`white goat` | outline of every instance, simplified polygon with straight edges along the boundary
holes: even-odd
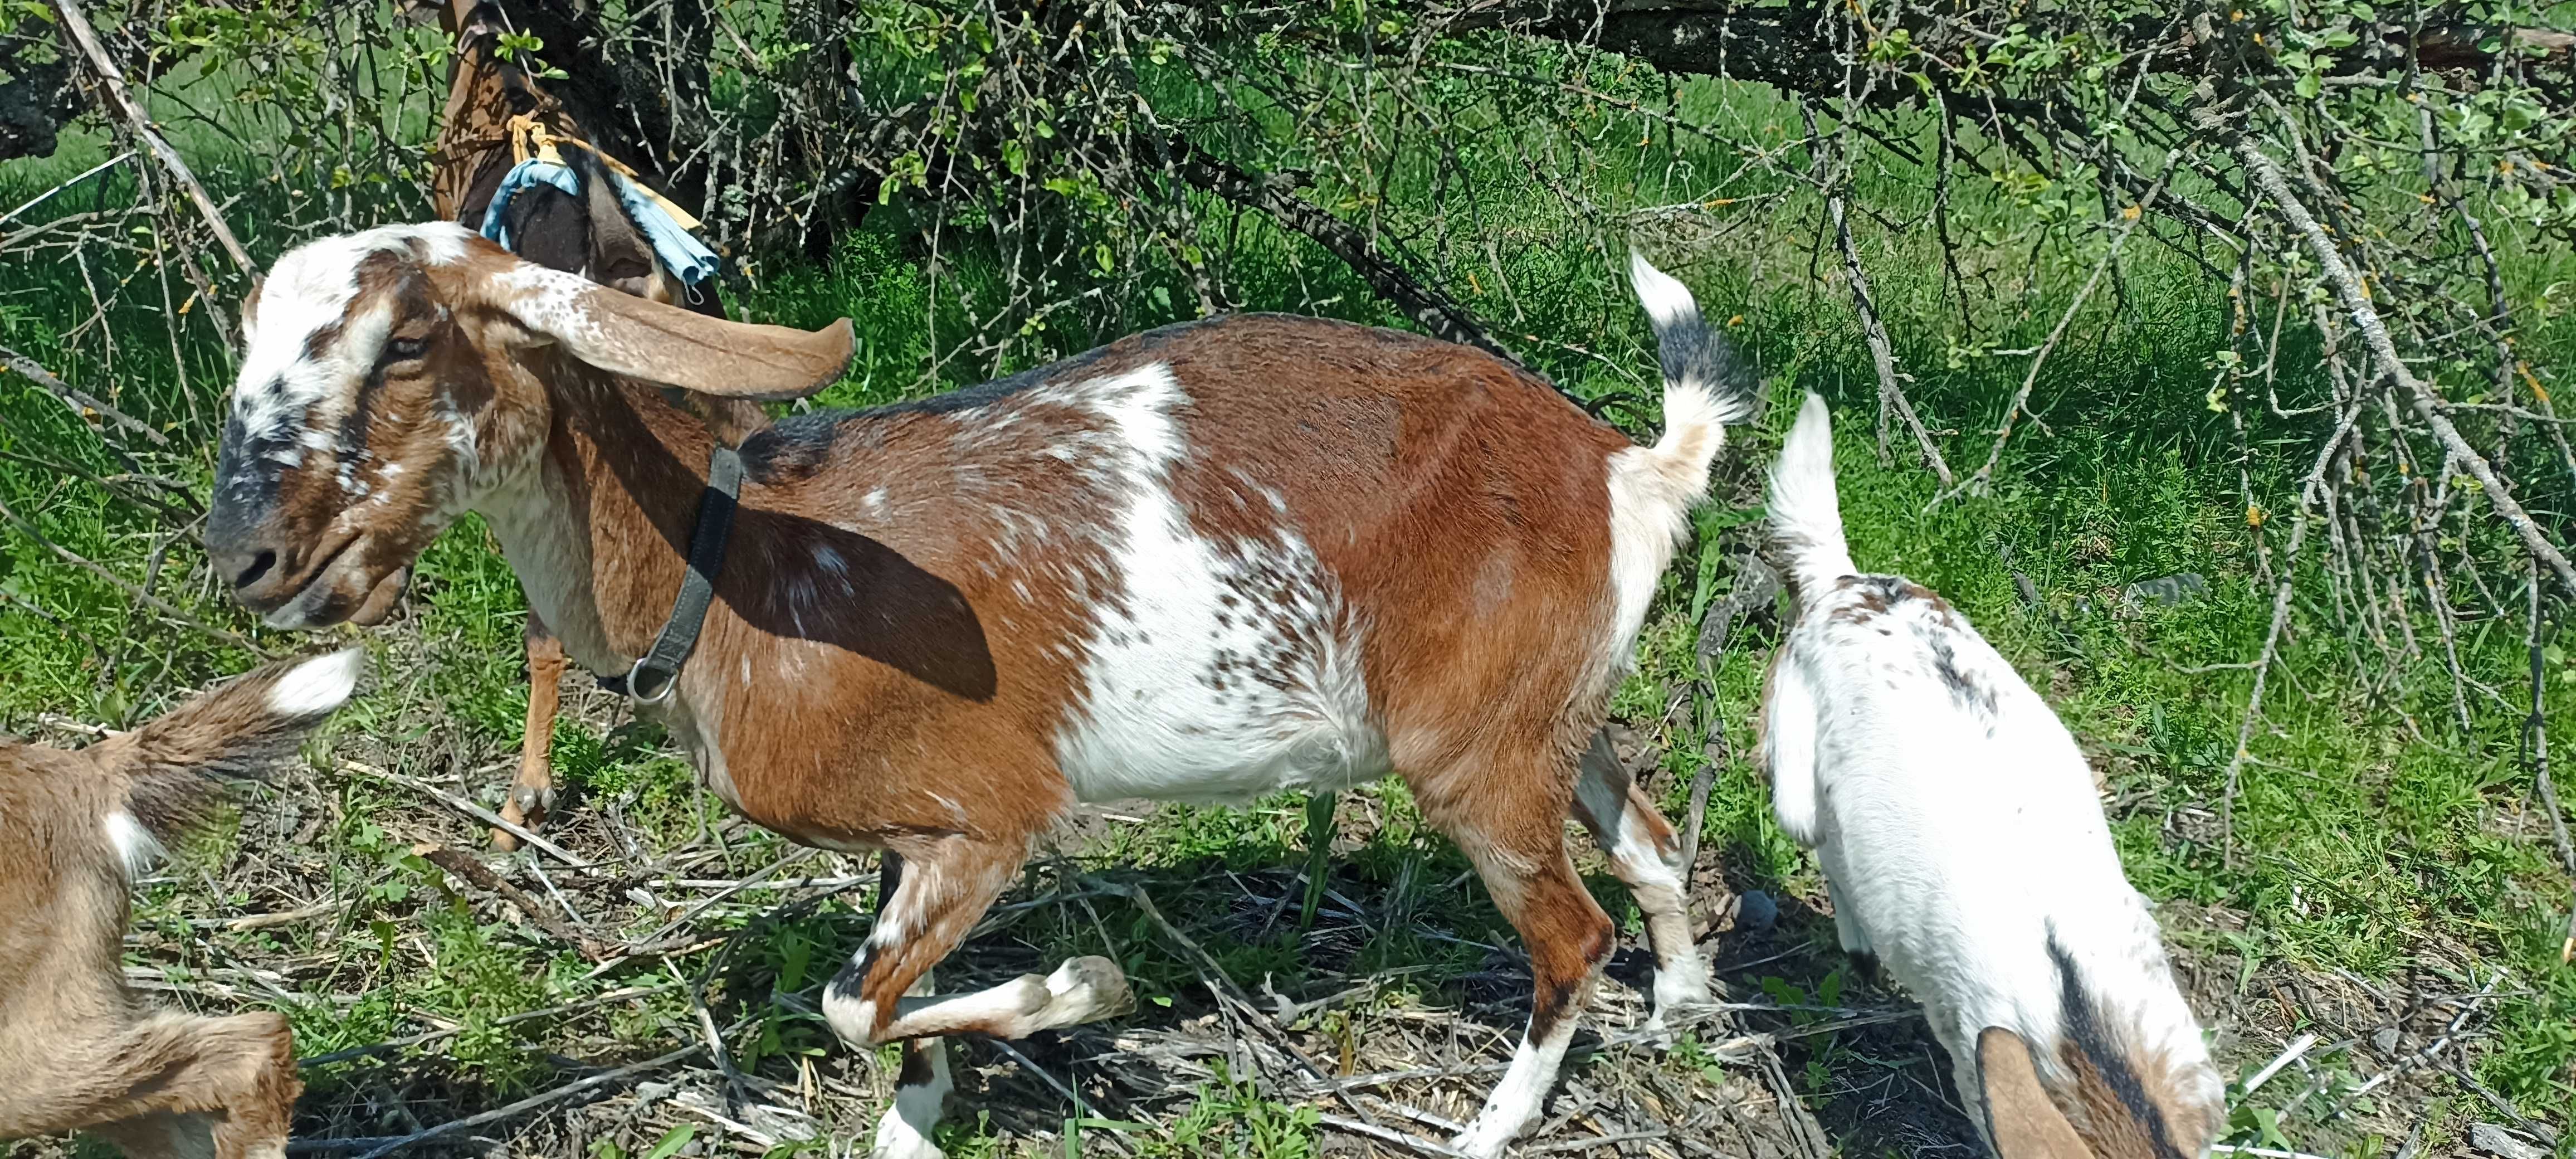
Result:
[[[1841,944],[1868,968],[1873,958],[1923,1001],[1932,1030],[1952,1056],[1962,1106],[2001,1156],[2192,1157],[2205,1151],[2223,1096],[2192,1013],[2177,989],[2149,907],[2123,876],[2084,756],[2044,700],[1939,596],[1900,577],[1856,574],[1839,519],[1827,407],[1810,394],[1771,474],[1770,514],[1799,610],[1795,625],[1773,662],[1763,709],[1763,744],[1780,825],[1822,860]]]

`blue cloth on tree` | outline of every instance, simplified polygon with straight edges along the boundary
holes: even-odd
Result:
[[[606,171],[613,189],[631,221],[642,231],[663,265],[686,286],[694,287],[717,272],[721,258],[682,227],[635,183],[614,171]],[[516,253],[518,241],[511,236],[505,212],[516,195],[542,183],[573,197],[582,195],[578,175],[567,165],[533,158],[517,163],[503,178],[490,201],[481,231],[485,237]]]

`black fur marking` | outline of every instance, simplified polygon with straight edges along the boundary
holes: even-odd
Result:
[[[2057,940],[2052,925],[2045,945],[2060,978],[2061,1021],[2067,1037],[2094,1067],[2135,1121],[2145,1126],[2158,1153],[2178,1159],[2190,1159],[2172,1142],[2163,1118],[2148,1100],[2141,1080],[2100,1019],[2097,1005],[2082,983],[2076,964]]]
[[[1722,333],[1710,327],[1696,310],[1669,324],[1656,323],[1661,371],[1667,382],[1692,383],[1712,392],[1719,405],[1719,417],[1726,422],[1739,422],[1750,417],[1762,397],[1757,377]]]
[[[1998,713],[1998,702],[1994,690],[1982,684],[1959,667],[1948,633],[1934,630],[1920,632],[1929,654],[1935,675],[1961,707],[1979,712],[1991,719]]]
[[[283,471],[274,459],[294,446],[295,436],[283,428],[250,432],[237,412],[227,417],[215,477],[215,493],[205,537],[210,543],[239,543],[264,519],[277,498]],[[271,382],[264,390],[283,389]]]

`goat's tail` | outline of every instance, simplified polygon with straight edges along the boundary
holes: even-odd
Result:
[[[1838,507],[1830,418],[1824,399],[1810,392],[1770,473],[1769,516],[1774,535],[1789,564],[1789,577],[1800,600],[1811,600],[1841,577],[1858,573],[1846,543]]]
[[[1690,290],[1632,250],[1632,286],[1657,335],[1664,386],[1665,432],[1644,454],[1671,510],[1676,535],[1681,517],[1706,494],[1709,467],[1724,444],[1724,427],[1750,419],[1759,404],[1759,382],[1722,334],[1708,327]]]
[[[167,842],[204,817],[225,781],[258,777],[293,753],[298,744],[350,697],[362,669],[364,651],[352,648],[323,656],[270,664],[198,697],[132,731],[114,737],[88,750],[112,784],[108,828],[131,870],[138,870]]]
[[[1611,580],[1616,597],[1612,650],[1625,661],[1660,577],[1686,532],[1689,510],[1707,494],[1709,468],[1724,443],[1724,426],[1750,418],[1758,402],[1758,383],[1722,336],[1707,328],[1688,289],[1632,252],[1633,287],[1657,334],[1664,380],[1665,434],[1653,445],[1622,449],[1610,459],[1612,534]]]

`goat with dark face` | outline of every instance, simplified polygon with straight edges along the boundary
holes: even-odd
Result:
[[[849,1044],[913,1041],[902,1092],[878,1131],[878,1156],[925,1157],[948,1076],[938,1035],[1016,1036],[1104,1016],[1127,1003],[1117,967],[1095,958],[968,996],[929,995],[929,974],[1013,877],[1035,840],[1080,799],[1240,800],[1282,788],[1330,791],[1398,771],[1429,820],[1458,842],[1529,946],[1536,993],[1526,1040],[1461,1146],[1492,1156],[1537,1113],[1615,930],[1576,878],[1561,828],[1569,811],[1586,823],[1638,898],[1657,960],[1657,1012],[1706,998],[1672,831],[1598,737],[1655,587],[1748,385],[1680,285],[1638,262],[1637,286],[1665,341],[1667,434],[1640,447],[1520,370],[1465,347],[1337,322],[1256,314],[1173,326],[968,391],[871,411],[800,416],[748,438],[731,547],[695,652],[657,711],[717,793],[754,821],[816,847],[884,851],[900,869],[867,942],[825,990],[826,1018]],[[248,350],[222,457],[209,547],[245,602],[279,627],[316,627],[363,615],[432,535],[465,509],[484,515],[538,610],[586,668],[621,673],[647,648],[679,589],[714,438],[658,387],[760,399],[804,395],[838,378],[852,349],[847,321],[813,334],[709,319],[525,263],[454,227],[422,225],[329,239],[288,253],[244,310]]]

